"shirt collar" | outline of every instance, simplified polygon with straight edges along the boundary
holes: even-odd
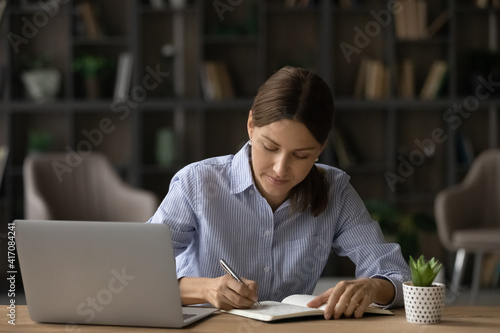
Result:
[[[238,153],[237,152],[233,159],[231,169],[231,192],[234,194],[242,192],[248,188],[254,185],[251,167],[250,164],[251,156],[250,158],[251,151],[250,146],[247,142]]]

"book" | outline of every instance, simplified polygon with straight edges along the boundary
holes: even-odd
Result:
[[[490,1],[486,0],[476,0],[474,1],[476,6],[477,7],[483,9],[487,8],[488,6],[488,2]]]
[[[420,99],[431,99],[436,98],[442,85],[446,75],[447,69],[447,65],[446,61],[440,60],[436,60],[432,64],[422,89],[420,93]]]
[[[200,75],[204,98],[207,100],[225,100],[234,98],[235,94],[233,86],[233,83],[226,64],[221,61],[205,61],[201,70]]]
[[[372,100],[375,99],[387,98],[390,93],[390,69],[380,60],[367,57],[363,57],[360,62],[355,82],[353,94],[354,98],[363,98]]]
[[[402,9],[395,14],[395,26],[397,39],[405,40],[414,40],[426,38],[427,26],[427,3],[422,0],[398,0],[397,3]]]
[[[0,0],[0,28],[2,27],[3,17],[5,13],[7,5],[7,0]]]
[[[323,305],[317,308],[310,308],[306,305],[317,296],[311,295],[296,294],[287,297],[280,302],[270,301],[263,301],[259,303],[263,306],[261,308],[256,304],[250,308],[246,309],[233,309],[222,312],[241,316],[262,321],[273,321],[290,318],[294,318],[312,316],[321,316],[323,315],[326,304]],[[395,315],[392,311],[372,306],[369,306],[365,311],[365,313],[384,315]]]
[[[7,158],[8,158],[9,150],[7,146],[6,145],[2,145],[1,147],[0,145],[0,189],[2,183],[3,177],[4,171],[5,173]]]
[[[383,98],[386,94],[385,95],[386,87],[386,73],[385,66],[381,60],[376,59],[372,59],[367,62],[366,81],[365,94],[365,98],[370,100]]]
[[[434,36],[446,23],[450,18],[452,14],[447,10],[445,10],[435,18],[433,22],[427,27],[426,32],[427,38],[430,38]]]
[[[132,73],[133,65],[133,55],[129,52],[124,52],[119,55],[114,93],[114,99],[124,100],[127,99],[129,93],[131,82]]]
[[[87,38],[92,39],[97,39],[102,37],[103,33],[99,21],[97,17],[97,10],[94,5],[94,4],[87,0],[80,3],[78,7],[82,17]]]
[[[404,58],[400,66],[399,85],[399,90],[401,98],[409,99],[413,99],[415,96],[415,85],[414,83],[415,79],[415,75],[414,62],[409,58]]]
[[[354,97],[357,98],[363,98],[365,93],[367,69],[370,59],[364,56],[361,60],[359,67],[355,84],[354,93]]]

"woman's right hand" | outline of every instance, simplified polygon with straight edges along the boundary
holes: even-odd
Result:
[[[258,300],[257,293],[257,282],[242,278],[243,284],[237,281],[229,275],[225,275],[215,278],[206,278],[184,277],[179,280],[179,284],[181,293],[181,297],[183,305],[202,303],[208,302],[218,309],[227,310],[234,308],[249,308]]]

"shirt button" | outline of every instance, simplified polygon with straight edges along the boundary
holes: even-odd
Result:
[[[250,190],[249,192],[252,196],[254,194],[254,190]]]
[[[268,230],[265,231],[265,236],[268,236],[272,233]]]
[[[264,270],[265,273],[267,273],[271,270],[270,269],[269,267],[265,267]]]

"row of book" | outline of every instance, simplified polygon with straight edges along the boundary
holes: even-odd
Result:
[[[381,60],[364,57],[361,61],[356,80],[353,94],[355,98],[376,99],[381,99],[389,97],[390,91],[390,71],[388,67],[384,65]]]
[[[391,74],[390,70],[381,60],[364,57],[360,63],[354,89],[353,96],[356,98],[362,98],[372,100],[387,98],[390,96],[390,82]],[[417,96],[421,99],[433,99],[438,97],[446,80],[446,76],[448,68],[447,62],[443,60],[435,60],[432,64],[429,70],[423,85]],[[404,59],[397,69],[397,79],[396,86],[398,95],[402,98],[412,99],[417,97],[415,81],[415,73],[414,62],[410,59]]]
[[[428,25],[428,19],[427,2],[424,0],[398,0],[401,9],[394,14],[396,37],[402,40],[415,40],[429,38],[433,37],[446,23],[450,19],[450,14],[448,10],[445,10],[434,19],[431,24]]]
[[[439,96],[446,81],[448,68],[447,62],[443,60],[435,60],[432,64],[429,70],[423,85],[418,96],[421,99],[433,99]],[[399,67],[398,74],[398,83],[397,85],[400,98],[412,99],[416,97],[415,74],[414,62],[410,59],[406,58],[402,62]]]
[[[484,9],[490,7],[496,8],[500,8],[500,0],[472,0],[472,2],[476,7]]]
[[[334,156],[336,163],[338,167],[345,170],[351,168],[364,162],[356,146],[347,131],[335,128],[330,137],[330,142],[333,148]],[[456,162],[460,165],[465,166],[469,166],[473,163],[476,153],[471,140],[465,131],[460,129],[456,131],[455,136]]]
[[[108,28],[106,25],[106,21],[102,14],[101,7],[99,1],[93,0],[82,0],[77,6],[77,19],[76,29],[79,34],[89,39],[99,39],[109,34]],[[168,1],[168,6],[166,0],[151,0],[150,3],[152,8],[157,9],[163,9],[168,7],[176,9],[181,9],[185,7],[187,2],[186,0],[172,0]],[[7,1],[5,0],[0,0],[0,6],[2,1]]]

